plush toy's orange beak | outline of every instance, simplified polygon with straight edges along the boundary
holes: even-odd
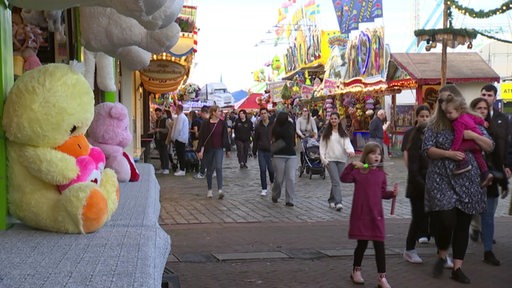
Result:
[[[90,145],[85,136],[86,135],[81,135],[73,136],[69,138],[66,142],[56,148],[56,150],[60,151],[69,155],[75,158],[77,158],[81,156],[85,156],[89,155],[90,151]]]

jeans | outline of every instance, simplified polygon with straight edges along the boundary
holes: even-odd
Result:
[[[206,175],[208,190],[212,190],[212,179],[213,171],[216,170],[217,180],[217,186],[218,190],[222,190],[223,184],[222,173],[223,157],[224,153],[223,149],[219,148],[215,149],[212,148],[204,152],[204,156],[203,159],[205,163],[206,169]]]
[[[483,241],[484,251],[492,251],[493,240],[494,236],[494,217],[498,202],[498,197],[487,197],[487,207],[485,211],[481,215],[482,243]]]
[[[345,167],[346,163],[338,161],[330,161],[326,167],[331,180],[331,186],[330,195],[328,199],[329,203],[341,204],[342,202],[341,185],[340,176],[342,172]]]
[[[272,153],[269,151],[258,150],[258,155],[257,153],[259,167],[260,171],[260,178],[262,190],[267,190],[267,184],[266,173],[268,169],[270,183],[274,183],[274,170],[272,164]]]
[[[155,139],[155,145],[159,153],[159,157],[161,165],[160,169],[167,170],[169,169],[169,164],[168,149],[167,145],[164,140]]]

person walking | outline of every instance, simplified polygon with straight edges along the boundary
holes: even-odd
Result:
[[[196,151],[199,159],[205,162],[206,167],[207,191],[207,198],[213,198],[212,184],[213,173],[215,170],[217,177],[218,199],[221,200],[224,198],[223,188],[222,165],[223,163],[224,149],[228,158],[231,146],[230,146],[228,137],[227,126],[224,120],[220,119],[222,111],[218,106],[214,105],[209,108],[209,119],[203,122],[200,131],[198,146]]]
[[[188,119],[183,112],[183,105],[179,104],[176,107],[176,112],[177,116],[175,122],[172,129],[171,140],[174,144],[179,165],[179,170],[174,173],[175,176],[185,176],[186,174],[185,152],[185,148],[188,142],[189,138],[189,123]]]
[[[275,181],[272,187],[272,202],[277,203],[279,198],[280,198],[283,187],[285,188],[285,206],[294,207],[295,187],[295,174],[297,166],[297,157],[295,149],[295,129],[293,123],[289,118],[287,112],[279,112],[272,130],[272,145],[274,148],[272,152],[273,154],[272,162],[275,174]]]
[[[492,84],[487,84],[482,87],[479,95],[488,102],[489,106],[485,118],[488,124],[488,130],[496,145],[492,153],[487,158],[490,165],[495,169],[504,173],[502,179],[498,179],[491,184],[487,189],[488,195],[500,195],[504,199],[508,194],[508,179],[511,175],[510,168],[511,163],[506,162],[508,155],[512,153],[511,141],[509,139],[509,132],[512,127],[507,116],[494,107],[497,97],[497,88]],[[477,242],[481,235],[480,221],[473,219],[471,226],[470,240]],[[486,110],[481,100],[474,104],[480,104],[479,110],[475,111],[481,114]],[[491,204],[491,208],[497,204],[498,198],[491,197],[497,201]],[[491,262],[498,263],[492,260],[492,256],[488,252],[488,258]]]
[[[429,231],[428,215],[425,211],[424,202],[425,179],[429,164],[429,160],[422,151],[422,143],[424,134],[424,130],[430,117],[431,111],[427,105],[421,105],[416,108],[415,114],[416,116],[416,125],[405,132],[402,144],[402,150],[404,154],[404,160],[408,173],[407,177],[406,196],[410,200],[411,210],[411,221],[406,239],[406,247],[402,257],[407,261],[413,263],[423,263],[423,260],[419,257],[415,248],[417,241],[427,243],[430,236]]]
[[[382,203],[382,199],[389,199],[395,197],[399,193],[396,184],[394,190],[387,190],[387,182],[386,175],[382,167],[382,154],[381,147],[378,143],[370,142],[364,146],[360,161],[355,161],[347,165],[340,176],[341,183],[354,183],[354,192],[350,220],[349,232],[348,233],[350,239],[357,239],[357,245],[354,252],[353,268],[350,276],[353,284],[364,284],[365,282],[362,276],[361,269],[362,261],[370,239],[374,247],[377,266],[378,278],[378,287],[385,288],[391,288],[386,278],[385,239],[385,221]]]
[[[247,119],[247,111],[243,109],[239,111],[238,116],[233,125],[235,145],[236,145],[238,161],[241,169],[244,168],[248,168],[246,164],[248,158],[248,154],[250,150],[251,139],[254,128],[253,124],[251,120]]]
[[[260,120],[255,128],[254,135],[252,152],[255,157],[257,157],[260,171],[261,192],[261,196],[267,196],[267,188],[268,188],[266,175],[268,170],[270,184],[273,184],[274,180],[274,170],[272,164],[272,154],[270,150],[271,142],[271,131],[273,123],[269,119],[269,113],[267,108],[260,108],[259,112],[260,114]]]
[[[498,267],[501,263],[495,256],[492,250],[493,246],[494,232],[494,217],[500,195],[499,186],[502,192],[508,190],[508,180],[504,171],[505,153],[504,149],[500,149],[498,142],[504,139],[499,139],[501,133],[495,129],[505,128],[499,127],[503,122],[492,123],[492,121],[488,121],[488,126],[487,131],[496,144],[495,149],[491,152],[486,154],[486,160],[491,171],[491,173],[496,174],[495,178],[491,185],[485,187],[487,196],[486,209],[481,215],[474,215],[471,224],[472,232],[470,235],[471,240],[477,241],[481,231],[484,253],[483,262]],[[489,113],[491,107],[489,102],[485,98],[479,97],[470,102],[470,108],[481,115],[485,120],[491,120]],[[503,196],[507,194],[501,194]]]
[[[334,111],[330,116],[329,120],[321,137],[320,144],[320,156],[322,163],[326,168],[331,180],[331,185],[330,194],[328,200],[329,207],[334,208],[339,212],[343,209],[341,189],[341,183],[339,177],[346,165],[348,158],[354,156],[355,152],[347,133],[340,123],[340,114]]]
[[[156,148],[158,150],[160,162],[160,169],[156,171],[156,173],[169,174],[169,163],[168,148],[166,143],[166,139],[169,132],[168,130],[166,117],[165,117],[161,108],[158,107],[154,109],[156,119],[154,127],[151,131],[147,132],[154,135],[154,139]]]
[[[202,126],[202,123],[209,120],[209,107],[205,105],[201,107],[200,114],[201,124],[198,129],[198,141],[199,143],[199,138],[200,130]],[[200,161],[200,168],[198,173],[192,177],[196,179],[201,179],[205,178],[206,172],[206,166],[205,162],[201,158]],[[197,151],[197,145],[195,149],[193,150]]]
[[[470,283],[470,279],[465,275],[461,269],[469,241],[469,227],[472,215],[481,213],[485,208],[485,195],[480,186],[480,173],[472,153],[450,150],[454,136],[453,128],[446,114],[444,102],[448,96],[464,99],[459,89],[455,85],[447,84],[440,89],[435,112],[425,130],[422,150],[427,153],[430,160],[430,165],[426,175],[425,204],[425,209],[432,212],[432,220],[436,227],[435,240],[438,251],[438,257],[433,269],[433,276],[437,278],[442,275],[449,247],[451,242],[453,254],[453,266],[451,278],[459,283]],[[468,130],[463,133],[466,139],[474,140],[485,152],[492,151],[493,143],[484,130],[484,137]],[[465,173],[459,174],[452,173],[457,161],[463,160],[466,156],[472,168]]]

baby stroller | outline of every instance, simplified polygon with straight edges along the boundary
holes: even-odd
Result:
[[[311,180],[313,175],[320,175],[325,180],[325,169],[321,161],[319,145],[318,141],[312,138],[306,138],[300,142],[303,147],[304,153],[301,154],[303,158],[301,162],[302,163],[299,175],[300,178],[304,173],[309,174],[309,177]]]

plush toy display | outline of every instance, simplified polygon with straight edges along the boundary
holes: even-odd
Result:
[[[94,118],[87,132],[88,138],[91,144],[101,149],[106,157],[106,167],[114,170],[120,182],[133,182],[138,181],[140,176],[134,164],[132,157],[122,150],[132,142],[132,136],[129,130],[129,120],[127,108],[120,103],[112,103],[106,102],[100,104],[95,107],[95,113]]]
[[[103,167],[104,159],[98,149],[91,148],[84,135],[94,116],[94,95],[85,78],[70,66],[63,64],[49,64],[37,68],[23,74],[15,83],[9,93],[4,106],[3,125],[7,137],[8,175],[8,202],[10,214],[32,227],[44,230],[68,233],[86,233],[95,231],[101,228],[117,208],[119,196],[119,185],[114,171]]]

